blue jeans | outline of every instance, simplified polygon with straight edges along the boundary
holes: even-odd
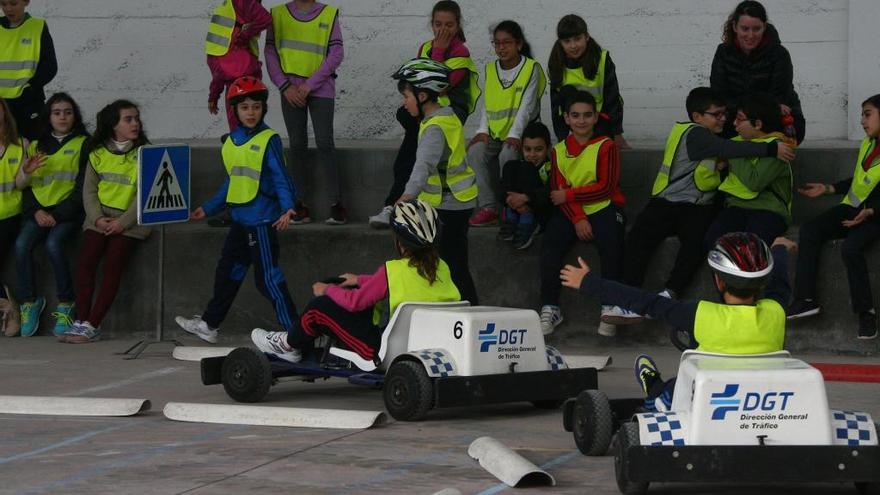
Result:
[[[34,280],[33,251],[38,242],[45,241],[45,248],[50,262],[53,268],[57,287],[57,296],[60,301],[67,302],[73,302],[75,298],[69,264],[65,250],[65,245],[80,226],[75,222],[61,222],[52,227],[40,227],[32,218],[24,221],[15,244],[16,262],[19,282],[18,295],[22,301],[30,301],[34,299]]]

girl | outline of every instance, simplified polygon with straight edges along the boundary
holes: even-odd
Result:
[[[450,106],[463,125],[474,110],[480,95],[477,70],[464,43],[466,39],[462,27],[461,9],[457,2],[450,0],[441,0],[434,5],[431,15],[431,27],[435,38],[422,44],[418,51],[418,57],[428,58],[445,64],[453,70],[449,77],[450,86],[439,99],[443,105]],[[404,129],[405,133],[393,167],[394,181],[385,202],[384,208],[376,215],[370,217],[369,222],[375,228],[388,228],[392,206],[402,194],[414,166],[418,142],[419,120],[408,113],[404,107],[399,107],[396,117]]]
[[[260,350],[291,362],[299,362],[304,352],[312,348],[312,341],[321,334],[331,336],[366,360],[374,360],[380,347],[382,331],[401,302],[447,302],[460,300],[459,292],[452,280],[449,267],[439,257],[435,245],[439,227],[437,211],[425,202],[417,199],[395,205],[390,225],[394,233],[394,242],[399,258],[388,261],[373,274],[356,275],[347,273],[341,275],[342,282],[338,285],[316,282],[313,286],[314,299],[310,302],[294,327],[288,332],[270,332],[260,329],[253,329],[252,340]]]
[[[500,22],[494,29],[492,43],[499,60],[486,66],[484,105],[481,112],[480,126],[469,144],[468,161],[477,174],[479,191],[478,211],[470,220],[470,225],[476,227],[497,223],[497,214],[495,208],[496,198],[492,189],[489,168],[490,161],[497,156],[500,173],[508,161],[517,160],[520,154],[522,132],[529,123],[540,119],[540,104],[546,84],[544,73],[539,63],[532,59],[531,47],[526,40],[519,24],[510,20]]]
[[[563,110],[565,102],[575,90],[589,91],[596,98],[597,111],[608,115],[609,119],[607,125],[601,120],[597,133],[613,136],[619,149],[626,149],[630,147],[622,135],[623,103],[619,90],[615,67],[609,54],[590,36],[584,19],[571,13],[562,18],[557,25],[557,40],[552,50],[548,64],[550,83],[551,109],[554,131],[559,141],[563,141],[570,131],[563,118]]]
[[[872,339],[877,337],[877,319],[864,252],[865,248],[880,237],[880,223],[875,215],[877,209],[880,205],[880,191],[876,187],[880,177],[880,149],[877,145],[880,134],[880,93],[863,101],[861,123],[867,137],[862,142],[853,177],[833,184],[808,183],[797,191],[803,196],[814,198],[824,195],[840,194],[844,196],[841,203],[806,223],[800,229],[799,254],[797,258],[794,301],[787,311],[788,320],[815,315],[821,311],[815,299],[818,261],[822,244],[831,239],[844,239],[841,249],[848,278],[853,312],[859,315],[858,339]]]
[[[75,306],[76,320],[65,333],[59,336],[59,341],[71,343],[86,343],[100,339],[99,327],[110,308],[117,293],[123,272],[138,241],[146,239],[152,230],[137,224],[136,190],[138,148],[149,143],[141,124],[139,108],[132,101],[118,100],[106,106],[98,113],[95,133],[89,143],[90,150],[83,183],[83,204],[85,211],[84,236],[79,255]],[[98,264],[103,260],[102,284],[93,302]]]
[[[33,251],[38,243],[43,242],[55,275],[58,305],[53,315],[56,321],[54,332],[57,337],[67,331],[73,319],[74,291],[65,247],[83,220],[82,189],[84,171],[88,155],[85,149],[88,136],[78,105],[67,93],[55,93],[46,103],[40,117],[42,129],[37,140],[28,147],[28,159],[16,177],[17,186],[24,189],[23,196],[24,221],[15,245],[16,259],[19,280],[18,295],[21,300],[22,336],[32,336],[38,328],[40,316],[46,304],[45,298],[34,296]]]
[[[0,264],[3,263],[18,234],[22,210],[22,193],[16,186],[16,179],[25,157],[26,144],[24,139],[19,137],[15,120],[8,104],[5,99],[0,98]],[[3,285],[0,301],[4,301],[3,306],[4,323],[17,321],[17,308],[12,309],[11,296]],[[18,333],[18,325],[4,325],[4,333],[8,336],[12,336]]]

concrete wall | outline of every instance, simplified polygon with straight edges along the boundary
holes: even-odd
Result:
[[[202,49],[207,20],[215,0],[188,0],[180,3],[163,0],[103,0],[32,1],[31,12],[48,19],[55,42],[61,71],[48,90],[67,90],[80,100],[89,116],[115,97],[128,97],[142,103],[148,131],[153,138],[195,139],[219,136],[225,128],[225,119],[208,115],[206,105],[209,76]],[[661,141],[672,121],[683,118],[683,99],[690,88],[708,83],[711,61],[725,20],[736,0],[512,0],[496,1],[462,1],[468,45],[479,66],[493,59],[488,26],[507,17],[521,22],[538,59],[544,64],[555,37],[555,24],[562,15],[575,11],[587,18],[593,36],[609,49],[616,63],[626,110],[624,125],[629,140]],[[874,46],[871,36],[880,8],[875,0],[765,0],[772,22],[776,24],[795,64],[795,85],[804,105],[810,139],[858,138],[860,132],[848,99],[859,102],[874,91],[870,82],[875,80],[877,55],[859,55],[858,59],[869,62],[864,69],[853,69],[853,56]],[[393,139],[400,134],[392,113],[399,99],[387,76],[404,60],[412,56],[420,42],[429,37],[428,18],[433,0],[336,0],[341,9],[346,58],[339,71],[336,134],[339,139]],[[268,117],[271,124],[282,127],[277,102]],[[857,39],[848,38],[849,28],[859,34]],[[265,0],[267,8],[281,1]],[[545,119],[550,103],[545,101]]]

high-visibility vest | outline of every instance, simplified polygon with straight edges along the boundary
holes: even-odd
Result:
[[[9,99],[19,98],[31,79],[35,74],[39,61],[41,46],[41,37],[45,24],[44,20],[29,16],[21,25],[15,28],[0,28],[0,98]]]
[[[880,167],[876,166],[880,163],[880,157],[875,157],[866,172],[861,165],[866,158],[874,149],[876,145],[876,140],[871,138],[865,138],[862,142],[850,189],[843,199],[841,203],[858,208],[867,198],[880,180]]]
[[[546,78],[540,64],[530,58],[524,57],[525,60],[513,83],[505,89],[500,80],[498,74],[497,62],[488,63],[486,67],[485,96],[484,101],[490,134],[495,140],[502,141],[506,139],[519,111],[524,93],[529,85],[534,71],[538,72],[536,100],[539,104],[546,86]]]
[[[760,354],[782,350],[784,344],[786,315],[784,309],[777,301],[770,299],[761,299],[754,305],[731,305],[702,301],[698,303],[694,325],[694,336],[699,344],[698,350],[709,352],[729,354]]]
[[[221,56],[226,55],[231,47],[233,32],[237,22],[237,17],[232,0],[223,0],[223,2],[214,9],[209,26],[205,44],[205,51],[207,55],[216,56]],[[253,37],[249,43],[248,49],[255,57],[259,57],[259,50],[258,37]]]
[[[549,181],[550,172],[553,164],[549,161],[547,161],[538,168],[539,177],[544,185],[547,185]]]
[[[474,170],[467,164],[463,128],[460,120],[454,115],[435,115],[422,121],[420,125],[419,140],[430,125],[437,125],[444,134],[446,144],[451,151],[448,161],[439,163],[436,168],[429,177],[418,197],[435,207],[441,204],[444,190],[450,191],[457,200],[463,202],[471,201],[477,197],[477,186]]]
[[[329,5],[325,5],[319,14],[309,21],[300,21],[292,15],[286,2],[271,8],[275,40],[274,44],[279,57],[282,69],[285,73],[305,77],[310,77],[320,68],[326,56],[334,22],[338,14],[338,9]]]
[[[43,166],[35,170],[31,176],[30,187],[37,201],[44,207],[54,206],[64,200],[73,192],[79,171],[80,158],[83,144],[86,140],[86,136],[78,136],[71,139],[53,154],[47,155]],[[38,151],[38,141],[33,141],[28,148],[28,154],[33,157]]]
[[[654,182],[652,190],[652,196],[656,196],[668,187],[672,168],[677,153],[687,131],[698,125],[692,122],[685,123],[675,123],[667,139],[662,163]],[[708,192],[717,189],[721,182],[720,175],[716,168],[716,158],[708,158],[698,161],[692,173],[694,182],[698,190],[702,192]]]
[[[409,258],[386,261],[385,266],[388,285],[388,297],[374,305],[373,316],[373,324],[383,326],[401,303],[406,302],[452,302],[461,300],[460,292],[452,280],[449,267],[443,260],[439,260],[437,268],[436,278],[433,284],[419,274],[417,269],[409,265]]]
[[[742,199],[748,200],[757,198],[761,191],[753,191],[743,184],[739,178],[731,171],[719,187],[720,190],[732,196]],[[781,137],[776,134],[750,140],[752,142],[769,143],[775,141],[781,141]],[[749,159],[752,164],[756,165],[761,157],[754,157]],[[779,201],[785,201],[789,210],[791,209],[791,199],[786,201],[781,197]],[[742,137],[738,136],[731,139],[734,141],[743,141]]]
[[[227,191],[226,202],[232,204],[245,204],[253,200],[258,195],[261,174],[264,158],[271,138],[277,135],[276,131],[266,128],[241,145],[236,145],[231,138],[226,139],[221,151],[224,165],[229,176],[229,183]]]
[[[98,187],[98,199],[102,205],[120,210],[127,210],[136,196],[137,190],[137,148],[123,154],[113,153],[103,146],[91,152],[89,156],[90,163],[99,178]]]
[[[609,138],[604,138],[584,148],[578,156],[568,156],[565,140],[555,146],[557,167],[565,179],[575,188],[597,182],[597,168],[599,149]],[[582,204],[583,211],[588,215],[594,214],[610,205],[610,198],[594,203]]]
[[[468,115],[474,112],[481,93],[479,86],[479,76],[476,65],[470,57],[453,57],[441,62],[453,70],[466,69],[470,72],[468,92],[469,101],[468,104]],[[426,41],[419,50],[419,56],[423,58],[431,58],[430,53],[433,45],[433,41]],[[441,106],[449,106],[451,101],[447,95],[441,95],[438,100]]]
[[[607,54],[607,50],[601,50],[600,60],[597,71],[593,79],[588,79],[584,74],[582,67],[571,69],[564,67],[563,78],[561,86],[572,86],[578,90],[590,92],[594,97],[596,102],[596,111],[601,112],[603,107],[604,97],[605,69]]]
[[[22,211],[22,192],[15,187],[15,178],[24,160],[25,155],[21,141],[14,143],[8,144],[0,160],[0,221],[20,214]]]

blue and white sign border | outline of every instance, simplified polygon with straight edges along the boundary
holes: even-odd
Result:
[[[139,225],[159,225],[175,223],[183,223],[188,221],[191,201],[191,149],[189,145],[180,143],[152,145],[141,146],[138,150],[137,195],[137,220]],[[144,208],[145,200],[144,196],[150,193],[153,177],[144,177],[143,157],[145,151],[160,149],[167,150],[175,150],[179,153],[181,148],[185,148],[186,156],[186,168],[185,172],[186,182],[186,187],[183,191],[185,200],[183,206],[173,212],[147,213],[145,218]],[[166,217],[170,215],[180,218],[150,220],[150,216]],[[180,180],[180,174],[175,167],[175,174]],[[177,166],[172,159],[172,165]]]

